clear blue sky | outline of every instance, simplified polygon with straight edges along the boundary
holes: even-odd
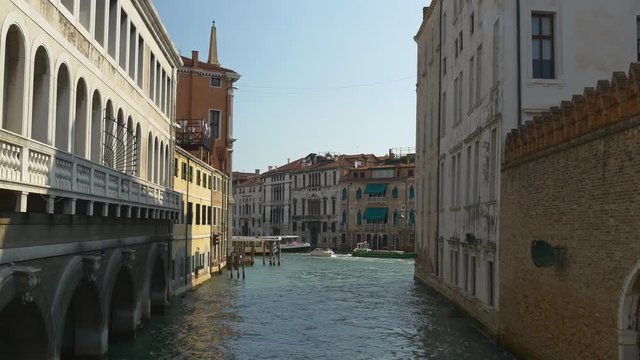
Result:
[[[178,51],[189,57],[192,50],[199,50],[201,59],[207,57],[211,21],[215,19],[218,32],[218,51],[221,64],[238,72],[242,77],[236,84],[234,127],[234,171],[264,170],[268,165],[281,165],[312,152],[363,153],[385,154],[389,148],[415,146],[415,96],[416,46],[413,38],[420,24],[423,8],[429,0],[154,0],[153,1]]]

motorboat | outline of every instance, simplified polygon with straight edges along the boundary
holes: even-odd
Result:
[[[334,252],[329,248],[314,248],[310,253],[311,256],[326,257],[330,257],[334,256]]]
[[[416,252],[410,252],[387,250],[373,250],[369,248],[369,244],[366,242],[361,243],[357,243],[356,246],[351,255],[354,257],[364,257],[387,258],[401,258],[399,259],[416,258]]]
[[[308,252],[312,249],[310,243],[306,242],[294,241],[295,242],[291,242],[285,243],[284,241],[281,245],[281,251],[284,252],[293,253]]]

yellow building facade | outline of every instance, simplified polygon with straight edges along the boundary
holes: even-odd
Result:
[[[171,249],[171,284],[175,295],[181,293],[208,280],[212,274],[221,270],[226,265],[226,248],[223,239],[224,214],[226,210],[223,205],[228,177],[221,172],[195,157],[180,147],[176,147],[174,157],[174,190],[181,195],[181,207],[180,215],[173,225],[173,238]]]

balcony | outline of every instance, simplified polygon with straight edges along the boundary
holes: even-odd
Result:
[[[203,147],[210,151],[211,147],[211,129],[208,123],[203,119],[180,119],[175,121],[179,124],[180,128],[176,130],[176,144],[186,150],[197,149],[195,148]]]
[[[390,225],[390,228],[400,231],[414,231],[415,229],[415,224],[411,224],[403,221],[399,221],[395,224]]]
[[[364,224],[364,227],[365,231],[370,232],[386,232],[388,228],[388,224]]]
[[[180,207],[180,195],[166,187],[145,181],[132,175],[124,173],[62,151],[50,146],[4,131],[0,131],[0,188],[15,191],[50,195],[57,197],[102,202],[110,204],[174,211],[178,211]]]
[[[386,203],[387,200],[386,197],[368,197],[367,199],[368,203],[373,204],[381,204]]]

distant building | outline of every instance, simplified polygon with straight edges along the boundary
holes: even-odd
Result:
[[[219,243],[222,248],[222,253],[226,254],[230,243],[228,239],[232,230],[231,209],[233,201],[231,189],[233,139],[233,113],[234,83],[241,77],[235,71],[222,67],[218,59],[217,44],[217,31],[214,22],[211,29],[208,58],[206,62],[200,61],[198,51],[193,51],[191,58],[181,57],[184,65],[178,69],[178,76],[176,110],[176,144],[200,160],[223,173],[225,177],[218,177],[222,181],[219,185],[222,195],[222,211],[220,225]]]
[[[251,236],[260,236],[264,235],[262,227],[263,221],[263,184],[258,172],[249,177],[238,175],[242,180],[240,182],[238,177],[233,178],[237,183],[234,187],[234,194],[233,233],[234,235]]]
[[[372,167],[379,165],[398,163],[397,156],[390,152],[389,156],[377,157],[371,154],[343,155],[329,153],[311,154],[278,167],[270,166],[266,173],[234,173],[234,207],[233,234],[255,236],[262,235],[298,235],[302,241],[309,242],[312,247],[328,247],[342,251],[351,251],[356,246],[346,242],[346,233],[342,230],[347,224],[342,224],[341,183],[353,168]],[[408,241],[401,242],[400,222],[412,215],[413,204],[408,211],[396,201],[390,201],[391,206],[396,212],[397,220],[389,231],[390,239],[397,240],[396,248],[412,250],[413,236],[404,236]],[[413,165],[406,165],[407,156],[403,156],[405,167],[411,167],[411,174],[403,169],[399,179],[413,177]],[[400,180],[404,185],[398,184],[403,190],[407,181]],[[410,157],[413,163],[413,152]]]
[[[302,160],[300,159],[276,168],[269,168],[269,171],[261,175],[263,193],[262,222],[263,235],[287,235],[291,233],[292,229],[292,191],[293,173],[302,166]]]
[[[352,251],[358,242],[367,242],[372,249],[381,250],[388,250],[415,251],[415,239],[414,230],[416,217],[415,208],[416,196],[414,155],[396,159],[388,158],[381,164],[363,167],[353,167],[345,173],[339,184],[340,241],[336,248],[342,251]]]
[[[313,153],[302,159],[300,168],[293,173],[292,208],[292,229],[291,234],[300,236],[301,240],[309,242],[312,247],[323,247],[338,248],[340,214],[339,209],[339,183],[346,172],[352,167],[358,164],[361,166],[379,161],[374,155],[340,155],[328,153],[318,154]]]

